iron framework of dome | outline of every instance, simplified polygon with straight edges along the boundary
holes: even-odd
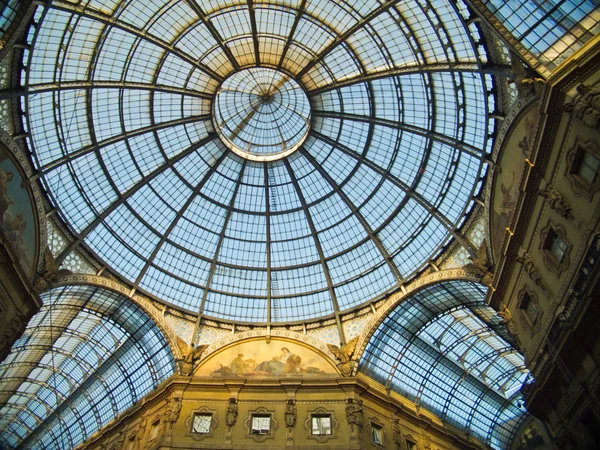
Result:
[[[77,239],[58,256],[59,263],[76,245],[84,245],[134,288],[188,311],[226,320],[257,322],[305,321],[336,314],[392,292],[417,273],[455,237],[482,184],[485,154],[491,152],[495,104],[493,78],[484,71],[488,59],[483,39],[463,2],[443,1],[335,2],[325,1],[231,2],[207,1],[91,1],[79,4],[58,0],[39,8],[28,38],[31,48],[24,51],[22,82],[28,94],[21,99],[28,146],[52,202]],[[309,102],[307,132],[289,154],[259,162],[232,150],[219,138],[220,125],[229,125],[230,135],[240,136],[256,117],[214,121],[214,98],[226,79],[251,67],[275,71],[282,80],[296,83]],[[272,106],[266,94],[260,107]],[[252,125],[259,133],[264,125]]]

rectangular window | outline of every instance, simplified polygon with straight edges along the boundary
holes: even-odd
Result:
[[[266,434],[270,434],[270,429],[271,415],[252,415],[252,423],[251,434],[260,434],[264,435]]]
[[[597,178],[600,165],[600,160],[593,155],[581,148],[578,151],[573,164],[572,173],[576,174],[583,183],[588,186],[591,186]]]
[[[559,237],[553,229],[550,229],[545,243],[544,247],[551,255],[555,260],[557,264],[561,263],[563,259],[568,246],[566,242]]]
[[[206,434],[210,433],[210,429],[212,420],[212,413],[198,413],[194,415],[192,431],[193,433]]]
[[[159,420],[152,424],[150,432],[149,440],[153,440],[157,438],[160,422]]]
[[[383,444],[383,431],[382,427],[374,423],[371,423],[372,433],[372,440],[374,444],[384,445]]]
[[[312,435],[332,435],[331,422],[331,416],[327,414],[325,415],[312,415]]]
[[[539,312],[537,307],[529,295],[529,294],[525,293],[521,302],[519,308],[523,310],[527,319],[532,325],[536,322]]]

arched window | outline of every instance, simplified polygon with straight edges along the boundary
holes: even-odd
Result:
[[[528,374],[523,358],[513,346],[510,337],[500,324],[501,318],[484,301],[486,288],[476,283],[464,281],[449,281],[428,287],[407,298],[388,315],[371,337],[360,362],[360,371],[438,415],[448,424],[463,430],[495,448],[508,448],[513,435],[526,414],[519,391]]]
[[[54,289],[42,294],[43,306],[30,322],[22,337],[15,343],[10,354],[0,366],[0,448],[5,448],[62,449],[75,447],[140,399],[175,371],[174,358],[165,338],[149,316],[128,299],[119,294],[92,286],[67,286]]]

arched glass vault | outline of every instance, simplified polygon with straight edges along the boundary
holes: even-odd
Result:
[[[427,287],[406,299],[387,316],[372,335],[360,361],[359,371],[384,384],[389,390],[397,392],[438,415],[444,422],[464,431],[494,448],[509,448],[515,432],[527,415],[519,391],[529,372],[525,367],[523,356],[513,347],[512,342],[500,322],[501,318],[484,302],[486,288],[476,283],[464,281],[448,281]]]
[[[56,0],[35,12],[38,25],[29,31],[22,81],[26,94],[21,101],[29,149],[50,198],[75,238],[58,257],[59,262],[79,244],[92,251],[108,268],[138,290],[177,307],[224,320],[260,323],[306,321],[341,313],[396,290],[434,259],[453,237],[469,248],[459,231],[485,176],[484,156],[491,151],[495,126],[495,86],[489,68],[485,41],[463,1],[303,1],[273,0],[251,1],[92,0],[76,3]],[[287,123],[271,126],[272,134],[257,141],[271,145],[279,132],[291,152],[262,162],[246,157],[242,148],[236,153],[221,141],[215,128],[213,101],[227,77],[257,65],[278,72],[282,84],[297,85],[309,101],[295,117],[310,117],[310,128]],[[271,111],[279,100],[268,95],[241,115],[224,113],[230,140],[246,146],[264,130],[258,110]],[[290,107],[284,104],[271,118],[282,121]],[[281,100],[299,105],[303,96],[289,95]]]
[[[44,450],[74,448],[144,396],[175,371],[175,362],[167,341],[151,319],[137,306],[121,295],[93,286],[68,286],[51,290],[41,295],[45,305],[31,320],[21,338],[16,341],[9,356],[0,365],[0,447]]]

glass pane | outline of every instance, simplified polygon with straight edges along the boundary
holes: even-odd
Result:
[[[600,161],[592,155],[587,152],[584,152],[577,174],[586,184],[590,185],[594,182],[598,169],[600,165]]]
[[[327,435],[331,434],[331,418],[328,414],[327,416],[312,416],[312,435]]]
[[[268,434],[270,431],[270,416],[252,416],[252,434]]]
[[[205,434],[210,432],[210,427],[212,419],[212,414],[196,414],[194,417],[193,430],[191,430],[195,433],[201,433]]]
[[[561,262],[564,256],[565,250],[566,252],[567,245],[557,234],[553,234],[551,242],[550,250],[557,260],[559,262]]]
[[[374,424],[372,424],[372,439],[373,443],[378,444],[383,444],[383,432],[382,428]]]

